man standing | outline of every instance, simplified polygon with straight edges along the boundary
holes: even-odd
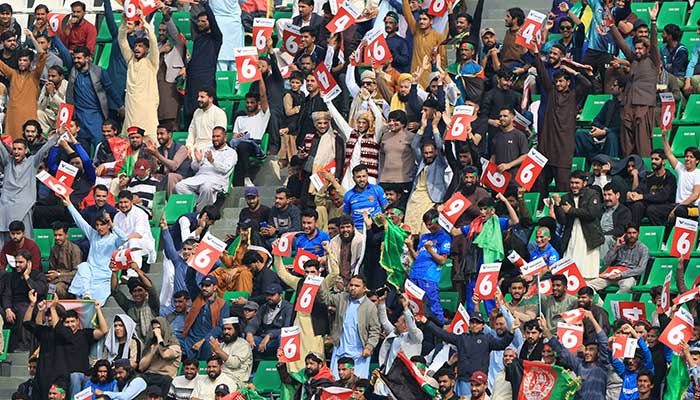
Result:
[[[560,315],[560,313],[574,309],[578,306],[578,302],[577,298],[566,293],[567,285],[567,278],[563,275],[553,275],[551,279],[552,295],[548,296],[542,296],[541,305],[542,312],[548,323],[548,329],[552,331],[556,330],[558,322],[563,322],[563,319]]]
[[[500,129],[496,130],[493,134],[489,133],[490,142],[489,147],[491,154],[490,161],[496,164],[500,173],[508,172],[515,176],[520,165],[525,159],[529,150],[528,139],[525,133],[514,128],[513,121],[515,117],[515,111],[510,108],[501,108],[499,116]]]
[[[37,118],[44,132],[48,132],[55,127],[58,109],[61,103],[65,102],[67,86],[67,82],[64,78],[64,72],[62,67],[54,66],[48,69],[47,80],[39,95],[38,101]]]
[[[117,271],[113,270],[111,278],[111,293],[117,303],[122,309],[136,324],[135,331],[139,338],[146,338],[153,320],[159,315],[160,307],[158,292],[149,278],[138,266],[134,261],[128,267],[136,273],[137,277],[128,278],[127,285],[133,300],[128,299],[126,295],[119,289],[118,284]]]
[[[615,243],[607,252],[604,258],[603,262],[606,267],[614,266],[624,267],[625,272],[617,272],[610,276],[603,278],[597,278],[588,282],[588,285],[597,291],[613,285],[618,285],[619,289],[616,293],[631,293],[633,286],[637,284],[637,278],[641,276],[646,269],[649,258],[649,249],[645,244],[639,241],[639,227],[629,224],[626,228],[625,233],[618,238]]]
[[[630,63],[630,79],[625,89],[625,105],[623,111],[623,122],[620,137],[622,150],[622,154],[636,154],[642,157],[649,157],[651,152],[651,137],[655,125],[654,114],[657,98],[656,84],[661,63],[658,46],[657,27],[656,21],[659,10],[659,5],[657,1],[653,8],[648,11],[651,21],[651,31],[649,39],[640,38],[634,39],[634,52],[624,40],[621,33],[615,25],[611,26],[610,30],[617,45]]]
[[[419,148],[419,143],[423,136],[415,135],[413,142],[413,146],[416,153],[416,160],[419,161],[417,172],[413,181],[413,188],[406,207],[406,222],[411,228],[412,232],[417,233],[421,232],[421,216],[436,204],[442,203],[446,195],[448,185],[452,178],[453,173],[441,151],[442,143],[439,132],[435,131],[435,141],[425,141]],[[425,118],[423,122],[425,126]]]
[[[339,277],[335,283],[336,291],[343,291],[349,282],[351,277],[359,271],[360,265],[363,261],[365,236],[355,228],[351,217],[346,214],[338,218],[338,225],[339,233],[334,238],[330,239],[329,250],[327,256],[335,258],[335,263],[339,269]],[[373,281],[374,287],[379,287],[383,284]],[[368,276],[374,272],[364,271]],[[327,263],[331,263],[330,259]]]
[[[327,232],[322,231],[317,227],[318,213],[312,209],[308,209],[301,213],[301,222],[303,234],[295,237],[294,244],[295,249],[303,249],[319,257],[322,257],[326,254],[322,244],[330,242],[330,238]]]
[[[141,15],[140,21],[146,34],[146,38],[140,38],[136,39],[133,52],[127,39],[127,22],[125,18],[119,30],[119,46],[127,65],[125,108],[125,115],[122,134],[126,132],[126,128],[138,123],[145,130],[146,136],[152,139],[156,139],[156,130],[158,123],[158,111],[159,99],[153,95],[158,92],[157,74],[159,65],[159,53],[156,36],[151,27]]]
[[[609,332],[610,330],[609,314],[604,308],[594,303],[595,292],[590,286],[586,286],[579,289],[578,294],[578,307],[591,312],[593,317],[600,327],[602,328],[603,332]],[[596,336],[596,329],[590,320],[584,318],[583,324],[584,328],[584,342],[588,341]]]
[[[82,256],[80,248],[75,244],[68,240],[68,229],[66,225],[57,222],[53,227],[54,239],[55,245],[51,248],[49,258],[49,271],[46,273],[48,282],[55,286],[55,292],[59,298],[66,298],[72,280],[77,270],[77,266],[82,260]]]
[[[292,203],[288,188],[281,187],[276,190],[274,207],[270,209],[268,222],[268,226],[262,226],[260,229],[261,236],[266,240],[268,245],[271,245],[274,240],[282,235],[282,234],[301,230],[301,213],[298,207]]]
[[[211,87],[203,87],[198,89],[198,93],[196,101],[197,105],[197,110],[193,111],[193,116],[188,129],[188,136],[186,140],[186,146],[192,159],[194,149],[204,150],[211,144],[212,132],[215,127],[227,127],[227,116],[225,112],[214,104],[215,90]]]
[[[399,17],[397,13],[393,11],[389,11],[384,18],[384,25],[386,34],[385,38],[391,54],[391,64],[399,73],[408,73],[410,69],[411,54],[408,42],[397,33],[399,25]]]
[[[382,135],[379,141],[380,147],[381,170],[379,182],[384,187],[390,184],[397,187],[403,193],[408,193],[411,189],[412,183],[416,168],[416,155],[412,146],[415,134],[407,130],[406,127],[408,120],[406,112],[402,110],[394,110],[389,113],[388,120],[388,131]]]
[[[355,186],[344,194],[343,205],[343,210],[345,214],[352,216],[356,229],[360,231],[365,231],[364,220],[364,213],[367,213],[371,217],[381,212],[388,204],[383,190],[381,186],[369,183],[368,168],[363,164],[359,164],[352,169],[352,175]]]
[[[191,309],[186,318],[183,333],[184,340],[180,340],[183,354],[201,359],[212,353],[208,338],[217,332],[214,328],[221,327],[223,318],[230,315],[229,304],[217,296],[217,279],[210,275],[205,276],[197,286],[196,279],[196,271],[190,268],[187,272],[186,283],[190,296],[193,300]]]
[[[70,4],[71,10],[71,15],[69,21],[65,26],[61,33],[61,40],[69,50],[74,52],[77,47],[84,46],[88,48],[94,55],[96,44],[97,32],[94,25],[84,19],[86,12],[86,5],[81,1],[76,1]]]
[[[291,326],[293,310],[293,305],[281,296],[282,290],[281,284],[273,283],[263,289],[263,294],[265,298],[265,302],[261,305],[256,315],[247,325],[245,329],[246,339],[257,356],[272,355],[276,354],[280,343],[281,328]],[[275,277],[274,272],[270,271]]]
[[[146,150],[158,164],[154,176],[162,182],[167,181],[167,194],[169,195],[173,193],[176,184],[183,179],[189,176],[191,161],[188,156],[188,151],[186,147],[172,140],[172,131],[166,125],[158,125],[156,136],[159,145],[157,149],[155,144],[151,142],[146,142]]]
[[[403,0],[402,4],[404,17],[408,26],[408,30],[413,34],[413,50],[410,71],[416,71],[421,66],[425,57],[430,57],[433,52],[437,51],[441,59],[446,61],[447,57],[445,47],[440,45],[446,38],[446,33],[441,33],[433,29],[433,16],[428,13],[427,10],[421,10],[416,18],[413,13],[409,4],[409,0]],[[423,88],[428,87],[428,78],[430,71],[425,70],[419,78],[419,83]]]

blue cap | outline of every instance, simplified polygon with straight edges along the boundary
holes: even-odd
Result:
[[[276,283],[271,283],[268,287],[264,289],[263,293],[267,295],[277,294],[283,292],[282,286]]]
[[[244,192],[244,196],[246,197],[255,196],[259,196],[259,193],[256,187],[251,186],[247,186]]]
[[[218,283],[217,278],[212,275],[207,275],[201,280],[200,285],[200,286],[209,285],[217,285]]]

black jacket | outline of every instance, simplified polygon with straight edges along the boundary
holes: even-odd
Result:
[[[616,209],[613,213],[613,229],[608,231],[604,232],[604,235],[611,235],[616,238],[618,238],[624,234],[627,226],[632,222],[632,218],[631,211],[624,204],[620,203]]]
[[[555,206],[555,212],[557,220],[560,224],[564,225],[564,231],[562,239],[562,249],[567,250],[572,231],[574,221],[577,217],[581,223],[588,250],[598,247],[604,243],[604,236],[599,222],[603,212],[603,205],[598,191],[588,187],[584,187],[579,194],[578,207],[575,207],[574,197],[570,192],[565,194],[561,200],[560,206]],[[569,203],[572,207],[568,214],[564,213],[561,205]]]

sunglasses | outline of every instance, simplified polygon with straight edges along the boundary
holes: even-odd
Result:
[[[362,82],[362,86],[370,86],[374,84],[374,82],[370,81],[364,81],[366,82]]]
[[[560,30],[571,30],[574,28],[571,26],[560,26]]]

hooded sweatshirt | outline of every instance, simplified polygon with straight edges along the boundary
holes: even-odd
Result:
[[[128,359],[132,361],[137,361],[141,358],[140,356],[142,345],[136,334],[136,324],[127,314],[117,314],[114,319],[115,323],[118,319],[123,323],[126,333],[126,340],[124,345],[122,346],[116,336],[114,330],[114,323],[108,333],[105,337],[105,345],[103,358],[104,358],[111,362],[118,359]]]
[[[160,325],[162,340],[158,344],[152,328],[149,329],[146,338],[146,346],[143,357],[139,363],[139,369],[147,373],[157,374],[169,376],[176,376],[179,368],[182,354],[181,348],[178,340],[174,335],[168,322],[163,316],[158,316],[152,321],[157,321]],[[157,347],[152,346],[157,344]]]

